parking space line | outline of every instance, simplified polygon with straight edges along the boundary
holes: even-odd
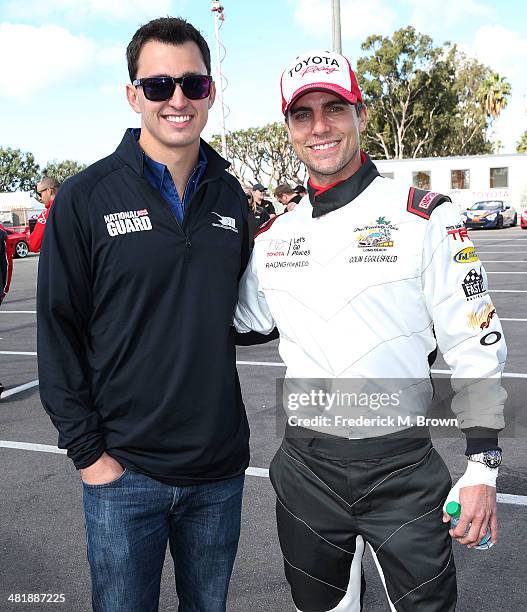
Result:
[[[481,263],[527,263],[527,260],[480,260]]]
[[[527,374],[519,373],[513,373],[507,372],[502,374],[503,379],[504,378],[527,378]],[[431,372],[433,374],[440,374],[449,375],[452,373],[451,370],[444,370],[432,369]]]
[[[24,310],[18,311],[2,310],[1,309],[0,314],[36,314],[37,311],[22,311]]]
[[[478,249],[477,253],[479,254],[483,253],[490,254],[523,254],[527,253],[527,251],[499,251],[495,250],[491,251],[483,251]]]
[[[490,274],[527,274],[527,271],[488,271],[485,273]]]
[[[280,367],[285,367],[285,364],[282,362],[268,362],[246,361],[236,361],[237,366],[238,365],[253,365],[258,366],[263,365],[261,366]]]
[[[26,352],[8,351],[0,351],[0,355],[10,355],[29,356],[35,356],[38,354],[35,352]]]
[[[61,454],[65,455],[67,451],[51,445],[18,442],[14,441],[6,441],[0,440],[0,448],[7,448],[57,454]],[[518,505],[527,506],[527,496],[497,493],[497,502],[512,505]],[[269,468],[249,467],[246,470],[246,475],[267,478],[269,478]]]
[[[50,453],[59,454],[65,454],[68,452],[64,449],[60,449],[56,446],[50,445],[31,443],[18,442],[14,441],[6,441],[0,440],[0,447],[16,449]]]
[[[494,289],[496,290],[490,290],[487,292],[492,293],[527,293],[527,290],[500,290]]]
[[[32,381],[16,387],[7,390],[2,393],[0,399],[4,399],[39,385],[39,379]]]
[[[503,493],[497,493],[497,502],[500,503],[509,504],[520,505],[527,506],[527,496],[514,495]]]
[[[505,318],[499,317],[500,319],[500,321],[521,322],[527,322],[527,319],[521,318]]]
[[[268,478],[269,476],[269,469],[263,468],[248,467],[246,470],[246,475],[251,476],[263,477]]]
[[[280,367],[285,367],[285,364],[282,362],[268,362],[246,361],[240,361],[236,361],[236,365],[252,365],[257,366]],[[507,372],[502,375],[505,378],[527,378],[527,374],[519,373],[511,373]],[[437,374],[451,374],[451,370],[442,370],[432,369],[430,373]]]

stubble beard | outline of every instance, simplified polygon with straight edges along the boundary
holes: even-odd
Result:
[[[314,181],[314,182],[319,184],[322,182],[318,177],[326,178],[338,175],[348,167],[353,165],[354,160],[359,156],[360,147],[358,144],[351,154],[344,159],[340,158],[335,160],[332,165],[317,164],[309,155],[301,156],[297,150],[296,153],[299,158],[305,165],[308,170],[309,175]]]

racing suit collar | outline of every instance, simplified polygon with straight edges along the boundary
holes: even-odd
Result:
[[[138,143],[132,128],[126,130],[122,140],[115,152],[116,156],[118,157],[137,174],[144,176],[144,153]],[[221,173],[231,165],[201,138],[200,140],[200,151],[202,151],[207,159],[207,166],[202,180],[216,176]]]
[[[365,190],[376,177],[380,175],[375,165],[365,153],[361,151],[362,164],[358,171],[348,178],[335,184],[324,190],[315,187],[308,180],[308,195],[313,208],[312,213],[312,218],[317,218],[344,206],[352,201]]]

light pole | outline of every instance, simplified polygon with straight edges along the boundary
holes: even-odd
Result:
[[[332,0],[332,50],[340,54],[342,53],[341,31],[340,10],[340,0]]]
[[[211,9],[214,14],[217,58],[217,85],[216,89],[220,108],[221,133],[222,153],[223,157],[227,159],[227,147],[225,121],[225,109],[223,97],[223,77],[221,65],[222,59],[220,50],[223,46],[220,39],[220,29],[224,20],[223,7],[219,0],[213,0]]]

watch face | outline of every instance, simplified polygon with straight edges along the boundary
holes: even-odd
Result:
[[[497,450],[493,450],[483,453],[483,455],[485,464],[490,468],[495,468],[499,467],[502,461],[502,455],[501,451]]]

